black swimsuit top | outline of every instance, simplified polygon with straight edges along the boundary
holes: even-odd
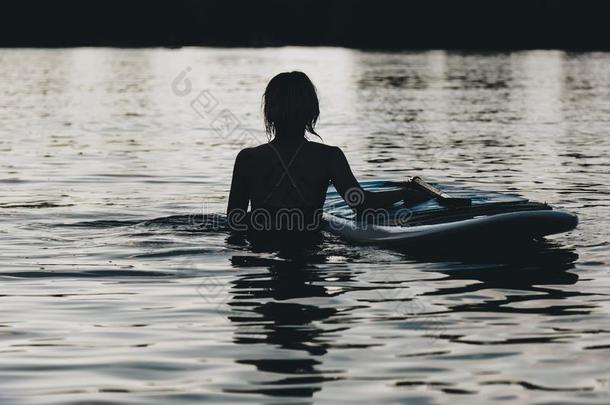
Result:
[[[251,209],[250,216],[240,215],[244,218],[249,218],[249,225],[253,226],[256,219],[264,221],[285,230],[286,218],[293,217],[290,221],[294,225],[296,213],[300,212],[302,216],[299,223],[314,226],[319,225],[322,209],[330,181],[340,190],[344,190],[359,186],[343,153],[339,148],[309,141],[305,137],[295,140],[277,140],[252,148],[244,149],[238,154],[235,165],[228,206],[229,218],[234,211],[245,211],[250,204]]]

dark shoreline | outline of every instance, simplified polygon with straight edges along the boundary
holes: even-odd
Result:
[[[89,2],[73,0],[42,1],[37,0],[4,2],[0,9],[3,18],[0,24],[0,47],[117,47],[128,48],[201,46],[224,47],[335,46],[360,49],[407,50],[439,49],[473,51],[547,49],[559,49],[581,51],[610,50],[610,24],[606,21],[610,11],[610,2],[590,0],[453,0],[402,1],[382,0],[303,0],[299,1],[263,0],[259,2],[243,0],[208,1],[180,0],[174,1],[144,0]]]
[[[66,50],[83,48],[107,48],[121,50],[139,50],[156,49],[179,50],[183,48],[237,49],[276,49],[289,47],[318,48],[337,48],[372,53],[415,54],[423,52],[432,52],[437,51],[455,55],[507,55],[516,52],[541,51],[557,51],[572,54],[603,53],[610,52],[610,49],[568,48],[518,48],[484,49],[450,48],[446,49],[440,48],[380,48],[352,47],[334,44],[299,44],[267,45],[263,46],[251,45],[200,44],[196,45],[164,46],[163,45],[141,46],[111,45],[87,45],[43,46],[0,46],[0,50],[4,49],[9,50],[41,50],[45,49]]]

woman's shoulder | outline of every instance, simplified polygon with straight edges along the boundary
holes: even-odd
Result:
[[[269,152],[273,152],[273,145],[270,143],[265,143],[257,146],[249,147],[243,149],[238,153],[237,158],[244,160],[254,158],[268,154]],[[342,155],[343,153],[339,147],[313,141],[307,141],[306,143],[307,147],[317,153],[324,154],[328,156],[333,156]]]
[[[317,149],[318,151],[322,153],[333,154],[342,153],[341,149],[339,147],[330,145],[323,143],[313,141],[309,141],[308,143],[310,147]]]
[[[264,151],[266,148],[267,150],[267,144],[261,144],[261,145],[243,148],[238,152],[237,157],[239,159],[247,159],[257,155]]]

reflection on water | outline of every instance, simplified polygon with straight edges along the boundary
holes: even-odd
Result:
[[[384,280],[369,287],[362,286],[357,279],[358,272],[347,269],[328,272],[319,265],[327,263],[325,257],[300,255],[279,260],[237,255],[232,257],[231,262],[234,267],[254,270],[237,278],[231,284],[229,321],[235,325],[233,341],[237,344],[264,345],[302,353],[306,356],[274,359],[260,358],[257,351],[253,350],[254,358],[236,360],[240,364],[254,365],[257,370],[278,375],[278,379],[262,382],[248,381],[248,388],[228,390],[228,392],[257,393],[272,396],[309,397],[321,390],[324,382],[344,379],[348,369],[325,369],[324,357],[330,350],[361,349],[383,346],[380,342],[358,343],[344,343],[343,338],[352,326],[362,321],[355,313],[374,304],[401,301],[409,304],[395,307],[393,313],[374,318],[375,322],[399,320],[406,326],[413,326],[428,339],[474,345],[499,345],[552,343],[563,336],[539,336],[508,338],[491,342],[469,338],[467,334],[451,334],[445,327],[457,313],[496,314],[583,315],[590,314],[595,305],[576,305],[562,304],[519,308],[526,302],[540,300],[565,300],[571,297],[589,295],[585,293],[562,291],[553,285],[574,285],[578,280],[578,275],[570,272],[577,257],[571,250],[543,243],[522,247],[522,255],[516,258],[513,251],[502,250],[466,257],[462,253],[458,262],[429,254],[425,259],[439,263],[434,282],[467,281],[467,283],[440,287],[419,295],[447,297],[472,294],[490,289],[520,291],[515,294],[507,294],[498,299],[469,303],[456,302],[442,310],[427,312],[417,297],[401,298],[382,290],[395,288],[395,280]],[[375,299],[360,299],[355,305],[336,307],[317,304],[320,297],[328,299],[352,292],[375,291]],[[451,392],[453,383],[432,383],[446,392]],[[425,382],[401,382],[397,385],[429,385]],[[309,299],[312,304],[302,304],[294,299]],[[451,350],[428,353],[434,355],[451,353]],[[480,356],[483,358],[499,358],[503,355]]]
[[[256,351],[252,353],[255,357],[251,359],[240,359],[237,363],[255,366],[257,370],[278,375],[277,379],[265,382],[260,388],[255,380],[249,383],[254,387],[234,392],[253,392],[276,396],[311,396],[320,389],[320,383],[340,379],[338,371],[325,372],[319,367],[323,362],[314,358],[327,354],[328,348],[335,348],[333,337],[340,333],[347,326],[329,328],[317,327],[317,323],[324,323],[346,314],[349,310],[290,302],[291,299],[320,297],[329,298],[339,293],[313,283],[325,281],[323,277],[316,273],[311,265],[281,261],[251,259],[247,257],[234,256],[231,263],[237,267],[253,267],[268,266],[270,274],[260,273],[248,274],[232,282],[230,307],[232,314],[229,319],[236,325],[233,341],[237,344],[268,345],[277,348],[305,353],[306,357],[272,359],[258,358]],[[347,273],[342,277],[333,277],[345,282],[350,282],[351,275]]]
[[[193,401],[312,402],[351,399],[361,403],[420,402],[608,402],[610,367],[603,360],[610,352],[607,303],[609,255],[607,236],[610,214],[608,112],[610,108],[610,55],[603,53],[573,54],[558,51],[470,54],[438,51],[389,53],[324,48],[232,49],[187,48],[178,50],[131,50],[97,49],[0,51],[0,157],[0,240],[3,312],[0,318],[0,403],[115,401],[125,403]],[[325,141],[343,147],[359,178],[397,179],[414,174],[501,191],[518,191],[530,198],[578,212],[581,225],[573,233],[526,245],[452,247],[406,250],[351,245],[328,233],[309,241],[275,243],[228,235],[223,229],[223,214],[233,160],[237,150],[255,138],[264,139],[259,111],[263,84],[279,70],[304,69],[315,81],[321,95],[322,118],[319,129]],[[240,125],[238,132],[219,132],[214,120],[228,110]],[[213,103],[200,107],[202,93]]]

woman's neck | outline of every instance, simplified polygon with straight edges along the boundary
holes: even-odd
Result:
[[[287,136],[285,134],[278,136],[277,135],[270,141],[274,144],[283,145],[297,145],[307,140],[304,135],[305,134],[298,136]]]

